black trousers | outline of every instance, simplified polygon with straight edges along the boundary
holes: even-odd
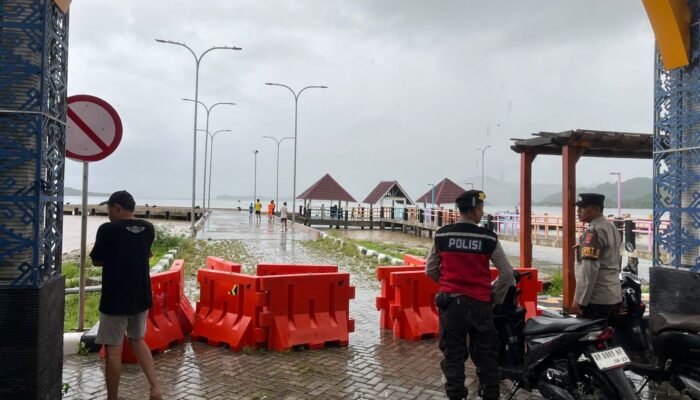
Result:
[[[617,316],[621,303],[611,304],[590,304],[590,303],[586,306],[581,306],[581,317],[588,319],[604,319],[608,321],[611,325],[615,320]]]
[[[440,329],[440,341],[439,345],[444,357],[441,363],[441,367],[446,380],[445,389],[447,396],[451,399],[463,399],[467,397],[468,391],[465,385],[465,365],[471,349],[473,361],[477,368],[477,374],[483,393],[483,399],[498,399],[499,395],[497,358],[499,348],[498,335],[494,325],[493,318],[492,304],[475,300],[464,296],[451,297],[439,311]]]

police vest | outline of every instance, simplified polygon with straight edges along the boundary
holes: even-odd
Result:
[[[435,235],[435,243],[441,259],[441,269],[439,281],[440,290],[447,293],[459,293],[480,301],[492,302],[491,272],[489,266],[490,257],[497,245],[497,236],[494,232],[470,223],[456,223],[439,229]]]

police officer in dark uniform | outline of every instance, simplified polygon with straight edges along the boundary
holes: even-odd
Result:
[[[485,194],[478,190],[470,190],[461,194],[455,201],[460,213],[460,222],[440,228],[435,235],[435,241],[426,264],[426,274],[438,283],[441,289],[435,299],[439,310],[440,332],[440,348],[444,356],[441,367],[446,380],[445,389],[449,399],[466,399],[468,391],[465,385],[465,365],[471,348],[473,361],[477,368],[481,394],[485,400],[498,399],[499,395],[497,358],[499,349],[498,335],[493,322],[493,303],[501,304],[513,279],[513,268],[507,259],[495,233],[477,225],[483,215]],[[490,259],[498,269],[499,275],[495,287],[491,286]]]
[[[615,227],[603,214],[605,196],[597,193],[581,193],[576,202],[578,218],[582,222],[589,224],[580,237],[577,248],[577,260],[575,272],[576,282],[576,288],[572,304],[571,313],[580,315],[584,318],[595,319],[606,319],[612,323],[622,300],[619,277],[621,258],[620,252],[622,241],[621,236]]]

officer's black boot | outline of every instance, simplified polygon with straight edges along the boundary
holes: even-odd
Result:
[[[484,400],[498,400],[500,396],[500,389],[498,385],[493,385],[483,386],[479,385],[478,395]]]

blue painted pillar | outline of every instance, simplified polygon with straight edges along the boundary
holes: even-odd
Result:
[[[61,274],[61,246],[63,203],[68,39],[68,17],[50,0],[10,0],[0,2],[0,398],[27,399],[61,398],[64,297],[64,280]]]
[[[662,311],[678,313],[700,313],[700,218],[700,26],[700,0],[688,0],[690,15],[690,62],[688,66],[666,71],[658,50],[655,65],[654,166],[654,267],[650,272],[650,294],[652,315]]]

